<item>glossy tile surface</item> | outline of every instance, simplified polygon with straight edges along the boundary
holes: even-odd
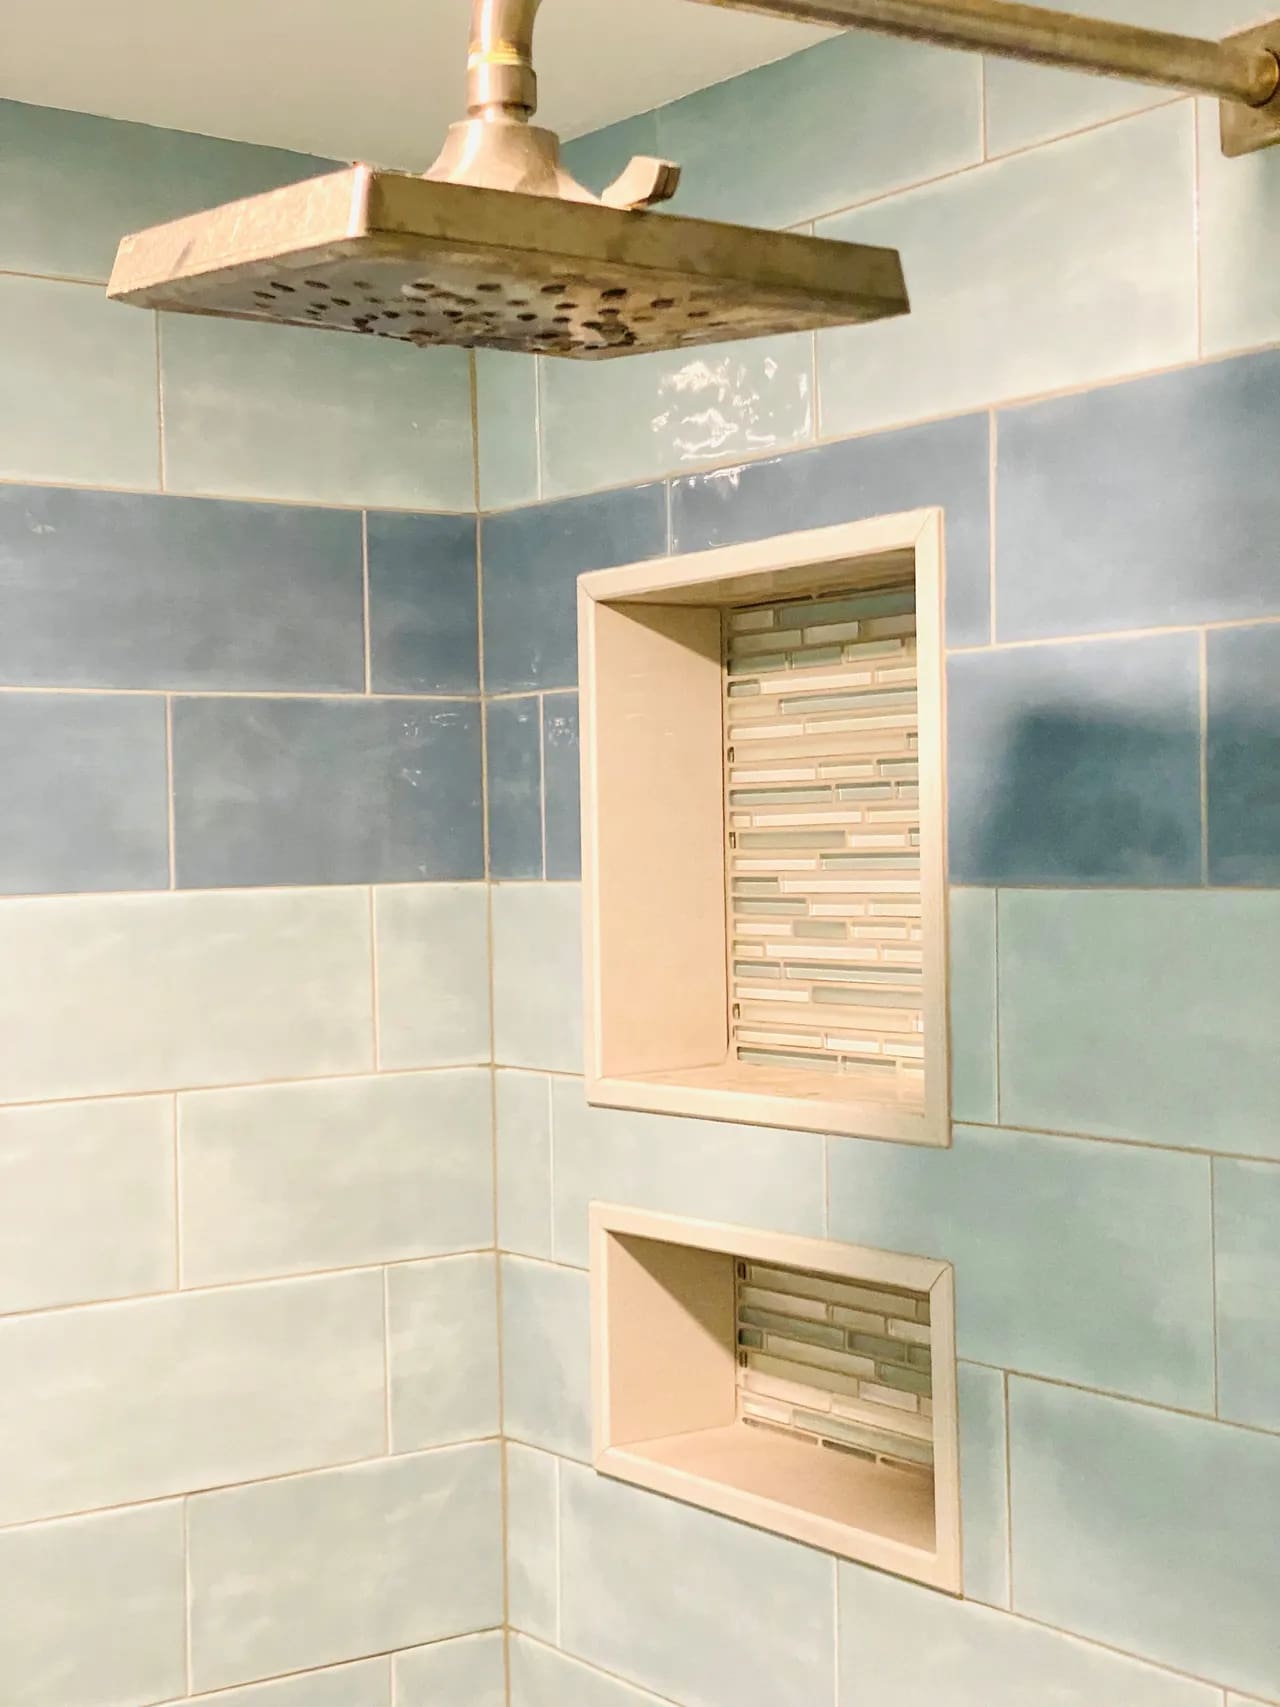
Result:
[[[485,707],[486,772],[489,872],[491,879],[533,879],[543,876],[543,848],[541,700],[535,695],[488,701]]]
[[[496,1158],[497,1166],[497,1233],[499,1249],[529,1256],[551,1258],[552,1253],[551,1118],[549,1081],[540,1075],[502,1069],[495,1075]]]
[[[559,1467],[556,1457],[509,1440],[506,1444],[508,1615],[512,1627],[553,1643],[557,1636],[559,1596],[558,1575],[558,1501]]]
[[[819,335],[820,430],[825,437],[871,429],[1191,359],[1197,352],[1191,108],[1184,103],[988,165],[817,224],[817,235],[899,247],[914,306],[909,317]],[[1143,220],[1132,219],[1135,200],[1144,206]]]
[[[140,311],[126,312],[106,301],[99,287],[0,274],[0,364],[6,375],[6,408],[0,422],[0,478],[156,489],[160,478],[160,445],[156,377],[156,335],[154,315]]]
[[[185,1094],[179,1098],[178,1125],[182,1182],[183,1282],[198,1285],[423,1257],[481,1247],[492,1238],[492,1200],[489,1089],[485,1072],[465,1070],[356,1078]]]
[[[382,888],[375,893],[375,934],[378,1017],[378,1064],[383,1068],[447,1066],[487,1061],[491,1058],[488,960],[488,907],[483,884],[432,884]]]
[[[957,1367],[958,1390],[964,1592],[967,1598],[1003,1608],[1009,1605],[1009,1519],[1007,1489],[1007,1445],[1005,1412],[1004,1371],[961,1361]]]
[[[591,1457],[589,1292],[586,1276],[573,1270],[510,1256],[502,1258],[502,1321],[504,1432],[515,1441],[586,1461]]]
[[[501,1520],[497,1446],[478,1443],[198,1496],[189,1503],[192,1674],[197,1691],[490,1628],[501,1620]]]
[[[959,1356],[1193,1409],[1213,1409],[1212,1279],[1208,1159],[984,1128],[957,1127],[951,1150],[848,1141],[830,1146],[831,1236],[875,1247],[948,1258],[957,1268],[957,1349]],[[1011,1275],[1034,1273],[1034,1284],[1011,1285]]]
[[[1269,444],[1279,415],[1280,352],[1265,352],[1001,412],[998,419],[997,634],[1003,640],[1269,616],[1280,609],[1272,568],[1274,538],[1280,523],[1280,497],[1267,477]]]
[[[359,691],[364,684],[360,518],[354,514],[292,506],[211,502],[141,494],[0,485],[0,680],[11,685],[134,688]]]
[[[574,686],[577,678],[576,621],[576,578],[583,572],[661,555],[667,549],[666,494],[662,485],[652,485],[537,506],[485,519],[482,526],[485,687],[491,694],[523,689]]]
[[[554,1649],[518,1636],[511,1643],[511,1707],[558,1707],[571,1700],[575,1707],[663,1707],[660,1698],[633,1687],[579,1662]]]
[[[0,786],[6,807],[0,819],[0,892],[11,893],[168,888],[168,818],[164,703],[157,697],[8,694],[0,696]]]
[[[431,1261],[396,1265],[387,1271],[387,1321],[390,1380],[391,1450],[399,1452],[496,1435],[499,1431],[496,1262],[491,1252],[441,1258]]]
[[[25,968],[23,979],[0,982],[0,1030],[10,1045],[0,1056],[0,1101],[23,1101],[358,1072],[372,1066],[368,900],[360,891],[324,890],[29,899],[9,902],[0,912],[0,962]]]
[[[686,477],[672,485],[672,549],[684,552],[925,507],[943,508],[946,552],[946,629],[950,646],[984,644],[990,639],[990,466],[989,425],[986,415],[974,415],[836,443],[733,469]]]
[[[480,708],[476,700],[317,700],[214,698],[176,700],[173,707],[174,831],[179,888],[325,883],[377,883],[482,878],[484,866]]]
[[[1032,1616],[1241,1690],[1273,1692],[1280,1675],[1280,1624],[1276,1622],[1274,1585],[1280,1568],[1280,1535],[1271,1491],[1280,1477],[1280,1438],[1014,1378],[1010,1386],[1014,1607]]]
[[[994,1125],[998,1119],[996,893],[987,889],[952,888],[949,898],[949,985],[952,1094],[952,1117],[956,1120]]]
[[[562,1555],[562,1643],[568,1651],[689,1707],[808,1707],[833,1698],[834,1623],[833,1560],[820,1553],[566,1464],[561,1471]],[[743,1618],[767,1582],[768,1617]]]
[[[162,1290],[174,1284],[176,1265],[172,1104],[169,1098],[147,1097],[0,1110],[0,1314]]]
[[[1276,256],[1276,218],[1280,205],[1280,163],[1273,148],[1235,161],[1220,153],[1218,103],[1206,100],[1198,103],[1199,149],[1199,200],[1203,337],[1205,352],[1211,354],[1264,344],[1280,336],[1280,305],[1268,282]],[[1246,10],[1245,25],[1257,22],[1260,14],[1250,0],[1237,0]]]
[[[373,507],[470,511],[474,501],[469,364],[464,350],[423,351],[384,340],[353,336],[313,337],[309,329],[171,314],[161,330],[161,377],[164,410],[166,484],[175,491],[235,496],[263,496]]]
[[[499,1066],[532,1067],[567,1072],[582,1070],[581,896],[577,884],[499,884],[492,891],[494,1010],[494,1058]]]
[[[581,835],[579,703],[577,694],[549,694],[543,698],[542,717],[546,878],[577,881],[581,876]]]
[[[367,517],[371,689],[376,693],[468,694],[479,691],[476,525],[471,517],[401,515],[376,511]]]
[[[1272,1041],[1280,1024],[1280,992],[1273,974],[1280,961],[1280,895],[1200,892],[1139,894],[1013,891],[1000,894],[1001,1111],[1008,1124],[1280,1158],[1280,1137],[1273,1114],[1280,1103],[1280,1060]]]
[[[480,349],[475,352],[478,429],[479,508],[489,510],[534,503],[539,499],[538,384],[536,357]]]
[[[1206,637],[1207,689],[1207,748],[1208,874],[1211,884],[1280,887],[1280,623],[1211,631]]]
[[[395,1707],[506,1707],[503,1632],[495,1630],[439,1643],[397,1654],[392,1659],[395,1681]]]
[[[1214,1159],[1215,1248],[1219,1366],[1219,1414],[1226,1419],[1280,1432],[1280,1237],[1280,1165]]]
[[[1187,634],[988,651],[950,658],[947,669],[948,815],[951,880],[970,885],[1197,885],[1201,877],[1200,663],[1197,637]]]

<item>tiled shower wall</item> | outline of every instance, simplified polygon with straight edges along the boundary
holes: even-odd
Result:
[[[469,360],[252,326],[157,317],[105,303],[101,285],[120,231],[324,169],[322,161],[0,103],[0,1390],[0,1699],[6,1707],[133,1707],[200,1696],[222,1707],[490,1707],[503,1702],[503,1591],[488,969]]]
[[[513,1707],[1232,1707],[1280,1699],[1280,512],[1275,474],[1280,423],[1280,153],[1222,161],[1210,104],[864,38],[838,40],[573,145],[579,174],[599,185],[630,151],[669,154],[686,165],[681,210],[900,244],[916,309],[909,320],[844,333],[599,366],[484,357],[479,361],[484,639],[495,948],[499,1194]],[[946,512],[954,1146],[948,1151],[587,1109],[580,1081],[573,779],[575,574],[588,568],[924,505]],[[965,1596],[957,1601],[603,1479],[589,1470],[586,1207],[592,1198],[866,1243],[955,1262],[961,1373]],[[1206,34],[1254,21],[1249,4],[1133,0],[1089,9]]]

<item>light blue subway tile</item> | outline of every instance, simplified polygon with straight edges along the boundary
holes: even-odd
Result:
[[[656,110],[658,153],[681,163],[684,175],[673,207],[679,214],[765,227],[788,227],[975,163],[982,158],[981,61],[975,56],[849,32],[693,94]],[[910,87],[913,100],[904,105],[900,90]],[[778,123],[762,123],[764,114],[777,115]]]
[[[504,1637],[500,1629],[446,1641],[393,1655],[395,1707],[506,1707]]]
[[[958,1390],[964,1594],[969,1598],[1003,1608],[1009,1605],[1009,1521],[1007,1487],[1007,1438],[1005,1408],[1005,1378],[1004,1371],[961,1361],[957,1366]]]
[[[542,763],[544,800],[546,877],[550,880],[579,880],[581,876],[581,831],[579,709],[578,694],[547,694],[542,700]]]
[[[173,811],[177,885],[184,888],[483,879],[484,863],[480,705],[476,700],[269,699],[221,697],[176,699],[172,716]]]
[[[1226,159],[1220,147],[1218,102],[1198,102],[1200,151],[1199,206],[1203,335],[1206,355],[1264,344],[1280,337],[1280,301],[1273,286],[1280,247],[1276,226],[1280,216],[1280,154],[1273,148],[1240,158]],[[1253,0],[1243,0],[1247,23],[1257,22],[1261,14]]]
[[[488,902],[484,884],[430,884],[386,887],[375,891],[375,927],[378,1059],[380,1068],[431,1067],[488,1062],[492,1056],[490,1016]]]
[[[1210,631],[1207,636],[1207,749],[1208,879],[1215,885],[1280,886],[1280,623]]]
[[[1001,1112],[1006,1124],[1280,1158],[1280,1055],[1273,1043],[1280,1030],[1280,893],[1005,891],[999,900]]]
[[[576,1707],[666,1707],[660,1698],[638,1689],[569,1657],[558,1650],[516,1635],[511,1643],[511,1707],[564,1707],[567,1702]]]
[[[533,1257],[552,1258],[552,1175],[550,1085],[542,1075],[505,1070],[495,1075],[498,1246],[502,1250]]]
[[[1280,1431],[1280,1165],[1214,1159],[1217,1317],[1219,1364],[1219,1414],[1228,1420]]]
[[[819,1552],[566,1464],[561,1467],[562,1643],[572,1654],[689,1707],[808,1707],[834,1699],[834,1561]]]
[[[541,379],[541,424],[544,492],[557,497],[642,480],[710,462],[780,451],[812,437],[814,423],[813,340],[808,333],[600,362],[545,361]]]
[[[823,1138],[814,1132],[790,1131],[587,1106],[581,1080],[556,1079],[552,1083],[555,1204],[555,1253],[558,1260],[586,1266],[588,1258],[588,1208],[591,1201],[621,1202],[647,1209],[816,1236],[825,1232]]]
[[[958,1600],[855,1566],[840,1566],[840,1707],[983,1707],[1031,1707],[1032,1703],[1055,1707],[1220,1707],[1218,1690],[1001,1612]]]
[[[532,695],[486,701],[484,708],[489,875],[493,880],[536,879],[544,875],[542,784],[542,737],[540,697]]]
[[[374,511],[367,518],[371,685],[374,692],[406,694],[471,694],[479,692],[478,628],[477,531],[475,519],[465,516],[417,516]]]
[[[494,1059],[499,1066],[527,1067],[569,1072],[581,1071],[583,1046],[581,916],[581,893],[577,884],[498,884],[492,889]]]
[[[508,1620],[512,1627],[553,1643],[557,1638],[559,1610],[559,1460],[550,1454],[509,1441],[505,1444],[506,1464],[506,1516],[508,1592]]]
[[[948,816],[951,879],[973,885],[1149,886],[1199,884],[1201,876],[1201,693],[1198,637],[1190,633],[989,650],[953,655],[947,664]]]
[[[474,501],[469,364],[464,350],[421,351],[405,344],[347,334],[316,337],[311,329],[170,314],[161,329],[166,486],[176,491],[422,510],[471,511]]]
[[[818,235],[899,247],[913,306],[909,317],[819,335],[822,435],[852,433],[1194,358],[1197,339],[1191,108],[1182,104],[975,169],[818,224]]]
[[[950,1006],[952,1119],[994,1125],[998,1119],[996,896],[994,889],[953,888],[949,900],[949,998]]]
[[[497,1315],[496,1258],[490,1253],[476,1253],[392,1266],[386,1271],[391,1450],[401,1452],[498,1435],[500,1426]]]
[[[479,506],[485,511],[533,503],[540,498],[538,426],[538,374],[536,357],[480,349],[475,352],[478,438]]]
[[[1280,352],[1274,351],[1185,369],[1000,413],[998,419],[997,638],[1032,639],[1279,615],[1280,598],[1274,573],[1274,541],[1280,525],[1280,495],[1270,477],[1270,445],[1280,427]]]
[[[168,888],[169,877],[168,783],[164,702],[158,696],[7,694],[0,697],[0,864],[0,893],[27,893]]]
[[[96,286],[0,275],[0,368],[5,374],[5,407],[0,417],[0,479],[155,489],[159,483],[160,434],[157,389],[155,316],[108,302]]]
[[[1274,1694],[1280,1684],[1280,1621],[1276,1617],[1276,1584],[1280,1577],[1280,1525],[1276,1521],[1276,1490],[1280,1485],[1280,1437],[1015,1378],[1010,1385],[1014,1608],[1037,1619],[1240,1690]]]
[[[1212,1411],[1213,1371],[1209,1162],[1203,1158],[979,1127],[958,1127],[949,1151],[849,1140],[831,1144],[830,1215],[832,1235],[852,1242],[947,1259],[956,1265],[957,1351],[963,1357],[1193,1409]],[[1031,1274],[1034,1284],[1015,1284],[1012,1277]]]
[[[304,154],[11,101],[0,101],[0,270],[106,281],[122,235],[331,170],[335,163]]]
[[[573,1270],[516,1257],[501,1258],[504,1431],[512,1440],[585,1461],[591,1457],[588,1277]]]

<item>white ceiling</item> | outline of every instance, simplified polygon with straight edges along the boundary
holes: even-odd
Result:
[[[5,15],[0,53],[0,97],[418,170],[433,160],[446,124],[461,116],[469,0],[28,0],[0,0]],[[820,31],[681,0],[548,0],[538,18],[537,55],[541,92],[540,119],[566,136],[583,133],[795,51],[819,39]]]

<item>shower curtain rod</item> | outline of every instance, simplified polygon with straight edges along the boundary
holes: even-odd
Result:
[[[705,3],[838,28],[859,28],[953,48],[964,48],[1218,97],[1223,103],[1223,145],[1227,153],[1246,153],[1280,141],[1280,20],[1247,30],[1219,42],[1091,18],[1007,0],[701,0]]]

